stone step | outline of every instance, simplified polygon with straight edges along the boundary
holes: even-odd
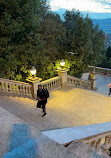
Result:
[[[9,151],[11,151],[20,146],[23,144],[24,144],[30,140],[31,138],[31,130],[29,125],[27,124],[14,124],[12,130],[11,136],[10,143]]]
[[[37,148],[37,143],[36,139],[30,139],[28,142],[16,148],[10,152],[4,155],[2,158],[37,158],[38,153]]]

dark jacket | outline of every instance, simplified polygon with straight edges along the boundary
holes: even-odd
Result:
[[[42,91],[37,90],[37,96],[41,99],[45,98],[46,99],[42,101],[38,101],[42,104],[46,104],[47,102],[47,96],[44,89],[42,89]]]

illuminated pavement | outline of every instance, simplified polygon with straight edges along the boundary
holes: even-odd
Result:
[[[84,125],[94,124],[98,123],[109,122],[111,121],[111,97],[110,97],[96,93],[92,91],[70,87],[68,88],[62,89],[52,92],[48,101],[47,107],[47,111],[48,115],[44,118],[41,117],[42,113],[41,114],[41,109],[37,109],[36,106],[36,101],[26,98],[0,96],[0,106],[19,118],[26,122],[34,127],[39,130],[46,130],[59,128],[75,126]]]
[[[92,91],[70,87],[69,87],[52,92],[48,101],[47,107],[47,111],[48,115],[44,118],[41,117],[41,109],[37,109],[36,106],[36,101],[26,98],[12,97],[4,96],[0,96],[0,107],[1,107],[6,111],[1,111],[0,124],[0,135],[1,137],[0,146],[3,146],[7,140],[9,136],[8,134],[6,138],[7,131],[8,126],[17,122],[18,123],[22,123],[18,121],[21,120],[32,127],[38,131],[42,131],[55,129],[68,127],[72,127],[86,125],[101,123],[107,122],[111,122],[111,97],[110,97],[96,93]],[[8,119],[8,115],[13,115],[17,120],[13,121],[10,116]],[[3,129],[6,130],[4,133]],[[6,122],[5,126],[4,122]]]
[[[111,76],[102,75],[96,74],[96,84],[97,90],[96,91],[103,94],[108,95],[109,89],[108,84],[111,83]],[[88,78],[89,73],[84,73],[82,77],[83,79],[87,80]]]

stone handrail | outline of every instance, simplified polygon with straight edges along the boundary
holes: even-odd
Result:
[[[32,97],[32,92],[31,92],[32,90],[32,86],[30,84],[22,82],[12,80],[0,78],[0,91],[3,92],[13,94],[19,94],[20,95],[21,94],[25,96],[28,96]]]
[[[59,77],[55,77],[50,79],[49,79],[41,82],[41,83],[43,87],[48,89],[49,91],[50,92],[58,89],[62,87],[61,84],[62,86],[61,82],[61,78]]]
[[[92,82],[84,80],[71,76],[68,75],[68,86],[72,86],[84,88],[88,89],[92,89]]]
[[[109,155],[110,153],[109,154],[109,150],[111,147],[111,131],[105,133],[103,133],[89,137],[82,139],[80,140],[83,142],[95,148],[99,151],[101,151],[105,154]]]
[[[95,68],[95,73],[104,75],[105,72],[107,76],[108,75],[111,75],[111,69],[99,67],[89,66],[88,69],[88,71],[93,71]]]

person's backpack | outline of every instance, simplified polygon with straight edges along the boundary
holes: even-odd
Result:
[[[46,95],[46,98],[49,98],[49,93],[47,89],[48,88],[44,88],[44,91]]]

